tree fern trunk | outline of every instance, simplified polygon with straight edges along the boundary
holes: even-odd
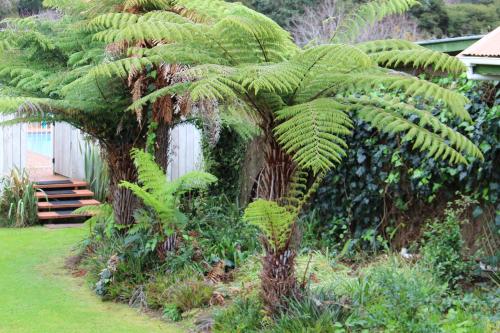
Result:
[[[278,144],[272,137],[267,137],[265,149],[265,164],[258,177],[256,189],[256,197],[259,198],[278,202],[286,196],[290,183],[292,177],[296,167],[291,157],[285,152],[281,148]]]
[[[159,121],[156,133],[156,141],[154,149],[154,155],[156,163],[166,172],[168,167],[169,159],[170,132],[171,124],[167,123],[163,121]]]
[[[295,274],[295,259],[296,255],[295,244],[297,240],[295,232],[292,232],[286,246],[278,251],[274,251],[264,239],[263,243],[265,251],[265,255],[262,259],[263,268],[261,278],[262,297],[266,309],[270,314],[274,314],[280,309],[285,307],[288,297],[297,296],[298,286]],[[275,140],[270,136],[267,137],[265,151],[265,164],[258,178],[257,183],[256,196],[258,198],[280,202],[286,197],[296,167],[290,156],[284,152]]]
[[[291,298],[299,295],[298,283],[295,274],[295,264],[296,252],[291,246],[275,253],[264,241],[266,253],[262,260],[263,267],[261,275],[261,279],[262,297],[266,311],[271,314],[275,314],[286,307],[287,300]]]
[[[130,154],[130,150],[132,147],[128,145],[123,145],[109,149],[107,158],[110,171],[110,195],[116,222],[117,224],[128,225],[132,224],[134,220],[133,215],[134,211],[139,205],[139,201],[130,190],[120,187],[119,185],[122,180],[134,183],[137,181],[137,171]]]

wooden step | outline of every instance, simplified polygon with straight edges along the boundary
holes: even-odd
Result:
[[[51,220],[70,219],[88,217],[93,216],[89,213],[85,214],[73,214],[73,210],[63,210],[59,211],[39,212],[38,211],[38,216],[39,220]]]
[[[84,200],[61,200],[49,201],[51,202],[44,201],[38,202],[37,206],[38,206],[39,209],[45,209],[52,210],[72,208],[78,208],[86,206],[90,206],[99,205],[100,203],[99,201],[92,199],[86,199]]]
[[[40,181],[35,183],[34,186],[35,189],[58,189],[71,188],[76,189],[74,188],[84,187],[88,186],[88,183],[84,181],[72,179],[67,179],[69,180],[62,180],[44,181]]]
[[[40,200],[41,199],[53,199],[70,198],[74,198],[93,197],[94,195],[93,191],[87,190],[47,190],[45,191],[41,191],[36,193],[36,198]]]

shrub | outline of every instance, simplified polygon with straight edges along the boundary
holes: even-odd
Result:
[[[226,196],[214,197],[208,198],[202,196],[189,202],[187,209],[189,217],[189,221],[186,229],[193,232],[197,235],[196,239],[202,255],[205,261],[212,263],[222,260],[226,262],[228,266],[239,267],[248,257],[256,252],[260,247],[259,242],[256,236],[258,230],[254,227],[249,225],[242,220],[242,211],[238,205],[230,201]]]
[[[106,202],[109,195],[109,185],[110,183],[108,166],[102,158],[100,149],[94,144],[87,142],[84,149],[84,163],[85,179],[89,184],[90,188],[94,194],[94,198],[102,202]]]
[[[427,225],[427,229],[424,233],[425,242],[422,248],[423,261],[430,266],[438,277],[454,286],[458,282],[467,278],[470,273],[471,268],[471,263],[464,261],[463,257],[464,245],[461,232],[461,225],[469,221],[462,218],[464,211],[475,202],[465,197],[449,205],[445,212],[445,216],[442,221],[437,219],[432,221]]]
[[[188,311],[192,309],[203,307],[209,304],[209,302],[213,293],[213,286],[207,284],[206,282],[191,278],[187,280],[182,281],[170,287],[171,299],[171,303],[176,305],[183,312]]]
[[[357,273],[357,277],[344,276],[333,282],[330,288],[349,300],[349,305],[353,310],[344,323],[344,328],[355,331],[365,329],[372,331],[421,333],[435,332],[439,326],[440,313],[439,308],[440,302],[446,290],[446,286],[441,283],[429,272],[419,266],[413,266],[402,262],[395,258],[379,261]]]
[[[282,332],[327,333],[336,333],[339,326],[339,322],[343,320],[343,316],[346,312],[341,303],[338,297],[334,295],[332,291],[321,291],[319,292],[310,292],[298,299],[294,299],[290,301],[287,311],[283,313],[278,317],[274,326],[268,332],[278,333]]]
[[[28,174],[25,170],[13,169],[10,175],[2,179],[2,186],[0,204],[0,224],[13,227],[28,227],[36,224],[38,220],[37,213],[37,200],[35,194],[36,192],[30,179]]]
[[[262,305],[256,297],[246,298],[247,299],[240,298],[236,299],[235,302],[225,309],[220,310],[215,314],[213,330],[214,333],[247,333],[259,332],[263,325],[264,316],[263,315]]]

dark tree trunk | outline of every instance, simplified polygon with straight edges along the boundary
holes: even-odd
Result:
[[[261,289],[262,297],[266,311],[271,314],[276,314],[281,310],[286,309],[287,302],[290,298],[299,296],[299,290],[297,280],[295,274],[295,264],[296,252],[294,246],[290,244],[280,251],[275,252],[265,240],[264,242],[265,254],[262,260],[263,269],[261,275]],[[295,238],[293,234],[291,238]]]
[[[170,130],[171,124],[164,121],[160,121],[157,128],[156,133],[156,140],[154,148],[154,155],[156,163],[166,172],[168,167],[169,159],[170,135]]]
[[[278,143],[270,136],[268,136],[264,150],[265,158],[265,164],[259,175],[257,180],[255,196],[258,198],[279,202],[286,197],[290,184],[291,180],[296,169],[295,164],[290,156],[282,150]]]
[[[125,180],[134,184],[137,180],[137,171],[129,152],[133,147],[129,145],[122,145],[110,148],[107,154],[107,158],[110,171],[110,193],[116,224],[129,225],[134,222],[133,213],[139,206],[139,201],[135,195],[129,190],[119,186],[120,182]]]
[[[282,249],[275,251],[264,239],[263,243],[265,251],[265,255],[262,259],[263,268],[261,278],[262,296],[266,310],[271,314],[276,314],[278,310],[286,307],[287,299],[293,296],[298,296],[297,280],[295,274],[295,270],[296,244],[298,240],[296,236],[295,227],[293,227],[293,231],[286,245]],[[296,166],[291,157],[285,152],[281,148],[275,140],[271,136],[267,136],[265,151],[265,164],[258,178],[255,195],[258,198],[275,201],[281,203],[287,195]]]

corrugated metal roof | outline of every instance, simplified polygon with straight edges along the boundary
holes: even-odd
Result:
[[[477,42],[472,45],[459,54],[461,56],[489,57],[500,57],[500,27],[497,27],[496,29],[488,34]]]

